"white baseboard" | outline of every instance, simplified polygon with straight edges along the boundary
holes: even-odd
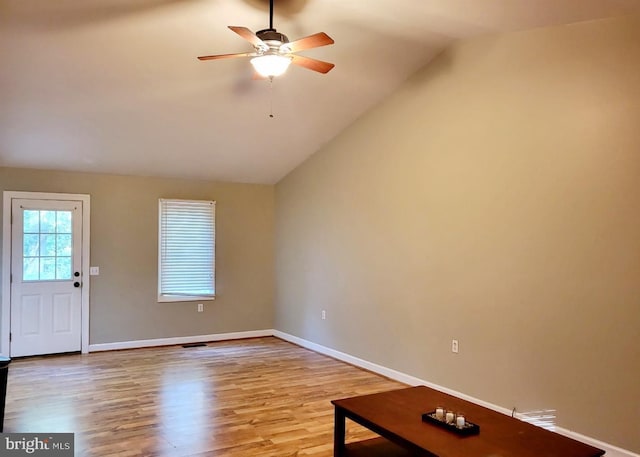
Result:
[[[411,386],[424,385],[443,392],[466,400],[504,414],[511,415],[511,410],[470,396],[456,391],[380,365],[356,357],[274,329],[272,335],[281,339],[311,350],[334,358]],[[555,432],[606,451],[606,457],[640,457],[640,455],[632,452],[600,441],[557,426]]]
[[[167,338],[129,341],[109,343],[89,344],[89,352],[93,352],[140,348],[160,346],[179,345],[183,344],[207,342],[272,336],[274,335],[274,330],[269,329],[264,330],[248,331],[228,333]]]

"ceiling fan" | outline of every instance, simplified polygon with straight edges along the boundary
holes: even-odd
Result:
[[[236,26],[229,26],[230,29],[252,44],[256,51],[252,52],[204,56],[199,56],[198,60],[214,60],[241,57],[252,57],[251,62],[258,75],[270,79],[283,74],[291,63],[313,71],[325,74],[334,68],[334,64],[295,54],[300,51],[333,44],[334,40],[323,32],[318,33],[290,42],[286,35],[278,32],[273,26],[273,0],[270,0],[270,17],[269,28],[253,32],[246,27]]]

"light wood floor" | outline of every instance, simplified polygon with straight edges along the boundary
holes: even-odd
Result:
[[[265,338],[213,343],[203,347],[185,349],[179,346],[13,360],[10,366],[4,432],[75,432],[76,456],[160,456],[183,457],[190,456],[329,457],[333,455],[333,408],[329,400],[405,387],[401,384],[269,336]],[[347,421],[347,441],[372,437],[371,433]]]

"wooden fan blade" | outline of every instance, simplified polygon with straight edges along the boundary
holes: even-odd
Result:
[[[256,56],[256,54],[254,53],[236,53],[234,54],[210,55],[211,56],[202,56],[196,57],[200,60],[214,60],[231,58],[242,57],[247,57]]]
[[[229,26],[227,27],[236,33],[256,47],[268,47],[256,34],[249,29],[245,27],[237,26]]]
[[[292,55],[292,63],[305,68],[318,72],[325,74],[334,68],[334,64],[298,55]]]
[[[291,52],[297,52],[303,50],[324,46],[334,44],[334,40],[325,33],[321,32],[287,43],[283,44],[283,47],[285,47]]]

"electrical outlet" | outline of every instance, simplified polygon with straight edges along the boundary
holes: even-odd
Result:
[[[453,339],[451,345],[451,351],[454,353],[458,353],[459,351],[459,343],[457,339]]]
[[[200,302],[197,306],[198,313],[199,312],[203,312],[204,308],[203,304],[201,303]]]
[[[322,320],[326,320],[326,311],[324,310],[322,310],[321,315]]]

